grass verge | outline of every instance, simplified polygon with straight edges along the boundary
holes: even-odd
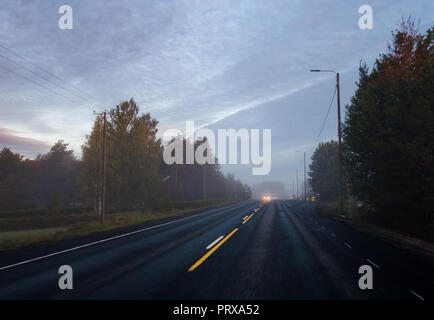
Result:
[[[99,216],[94,213],[90,213],[80,214],[81,221],[65,216],[66,224],[53,227],[33,228],[29,228],[21,230],[0,231],[0,252],[16,250],[16,249],[32,245],[53,243],[60,240],[78,237],[100,232],[113,230],[119,228],[140,224],[151,221],[178,216],[195,210],[209,208],[209,204],[208,206],[179,209],[174,209],[169,212],[161,212],[149,211],[144,213],[136,211],[106,214],[104,226],[99,221]],[[214,206],[232,204],[228,201],[214,204]],[[57,218],[56,225],[59,222]]]

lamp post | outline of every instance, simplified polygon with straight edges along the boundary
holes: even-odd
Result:
[[[342,138],[341,125],[340,99],[340,77],[339,72],[332,70],[321,70],[315,69],[309,71],[314,72],[331,72],[336,74],[337,101],[338,123],[338,148],[339,170],[339,204],[340,214],[343,215],[343,172],[342,165],[343,167],[342,147],[341,142]]]

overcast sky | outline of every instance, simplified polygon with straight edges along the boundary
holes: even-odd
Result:
[[[254,184],[264,181],[282,181],[291,192],[296,170],[303,170],[303,154],[295,151],[306,151],[309,160],[334,90],[335,79],[333,74],[309,73],[310,69],[332,69],[341,72],[341,100],[344,107],[354,92],[360,60],[365,60],[370,67],[380,53],[386,52],[392,33],[402,17],[413,16],[420,20],[419,30],[424,33],[433,23],[434,5],[432,0],[311,1],[307,0],[236,0],[86,1],[20,1],[2,0],[0,6],[0,147],[6,146],[29,157],[48,150],[55,141],[63,138],[78,155],[94,119],[93,111],[114,106],[123,100],[133,97],[144,112],[159,120],[160,131],[171,127],[184,128],[186,120],[194,120],[197,126],[213,128],[267,128],[272,130],[272,170],[267,176],[252,176],[250,165],[226,166],[222,170],[233,172],[246,183]],[[369,4],[373,8],[374,30],[359,30],[359,6]],[[67,4],[73,8],[73,30],[62,30],[58,28],[59,6]],[[334,103],[320,140],[335,138],[337,117]],[[28,60],[23,60],[6,49],[14,51]]]

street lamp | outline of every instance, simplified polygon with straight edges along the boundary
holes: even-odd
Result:
[[[339,194],[339,204],[340,214],[343,215],[343,172],[342,167],[343,163],[342,156],[342,147],[341,142],[342,136],[341,127],[341,123],[340,100],[340,85],[339,72],[337,72],[333,70],[321,70],[315,69],[309,71],[314,72],[331,72],[336,74],[337,99],[338,124],[338,150],[339,156],[338,154],[339,162],[339,189],[340,187]]]

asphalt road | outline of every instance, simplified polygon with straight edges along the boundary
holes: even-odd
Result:
[[[332,219],[317,217],[313,205],[289,201],[277,200],[267,204],[253,201],[197,212],[184,216],[135,227],[58,243],[47,247],[24,250],[0,256],[0,299],[392,299],[427,300],[434,298],[434,260],[430,257],[397,247],[357,231],[345,224]],[[60,265],[70,265],[73,270],[73,290],[61,290],[57,284],[60,276],[58,272]],[[362,265],[370,265],[373,271],[373,290],[361,290],[357,284],[361,275],[357,272]]]

